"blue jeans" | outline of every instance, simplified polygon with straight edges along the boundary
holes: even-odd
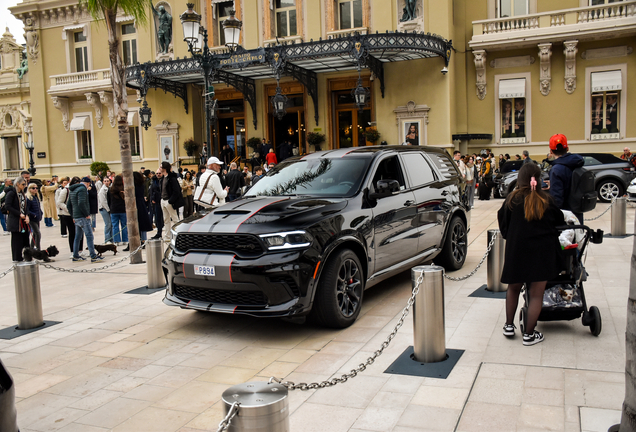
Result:
[[[52,218],[44,218],[45,224],[48,227],[53,227],[54,225],[52,221]]]
[[[127,226],[127,218],[125,213],[111,213],[111,220],[115,243],[124,242],[128,242],[128,238],[127,229],[123,229]],[[121,225],[121,230],[122,234],[120,239],[120,223]]]
[[[0,223],[4,231],[6,232],[7,230],[5,215],[6,214],[0,213]]]
[[[112,224],[110,214],[104,209],[100,209],[99,211],[103,219],[105,224],[104,231],[104,242],[113,241],[112,239],[113,235],[112,230]]]
[[[92,228],[95,229],[96,227],[96,214],[91,214],[90,217],[91,215]]]
[[[94,249],[94,238],[90,219],[83,218],[74,220],[75,226],[75,235],[73,251],[73,258],[79,258],[81,240],[83,235],[86,235],[87,243],[91,258],[96,258],[97,256]]]
[[[140,240],[145,241],[147,240],[147,232],[145,231],[140,231]]]

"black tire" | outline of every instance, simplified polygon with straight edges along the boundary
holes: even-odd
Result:
[[[465,261],[467,252],[467,234],[466,225],[460,217],[455,216],[451,219],[441,252],[435,260],[436,263],[442,266],[447,270],[452,271],[460,269],[463,265]]]
[[[618,180],[609,179],[601,182],[597,187],[597,191],[599,200],[606,203],[611,201],[615,198],[622,196],[623,192],[623,187]]]
[[[600,311],[596,306],[591,306],[589,310],[590,318],[591,319],[590,328],[591,333],[595,336],[597,336],[601,333],[602,327],[602,321]]]
[[[363,270],[357,255],[349,249],[343,249],[330,257],[326,264],[318,283],[311,315],[316,324],[332,328],[346,328],[354,323],[360,312],[364,291],[365,280]]]
[[[527,326],[527,307],[523,306],[520,311],[519,316],[519,327],[522,335],[524,334]]]
[[[502,198],[502,197],[499,190],[499,186],[500,185],[496,184],[495,185],[493,188],[493,197],[497,199]]]

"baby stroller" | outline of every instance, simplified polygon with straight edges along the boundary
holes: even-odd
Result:
[[[537,321],[570,321],[582,317],[582,324],[589,327],[592,334],[598,337],[602,328],[602,322],[600,312],[596,306],[592,306],[588,309],[583,286],[583,282],[587,280],[587,273],[584,267],[583,259],[585,251],[589,243],[600,244],[603,239],[603,231],[599,229],[595,231],[584,225],[569,225],[556,228],[561,232],[574,229],[583,231],[583,238],[579,240],[577,248],[562,250],[565,263],[565,268],[555,280],[548,281],[544,295],[542,309]],[[524,305],[520,312],[520,331],[525,334],[529,297],[529,293],[525,284],[523,290]]]

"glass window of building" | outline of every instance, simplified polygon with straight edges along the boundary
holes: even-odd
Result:
[[[622,85],[622,74],[620,70],[614,70],[612,71],[596,72],[591,74],[591,131],[592,139],[610,139],[618,138],[617,134],[620,132],[620,109]],[[609,136],[601,136],[604,134],[613,134]]]
[[[77,135],[78,155],[80,159],[92,159],[93,155],[92,156],[92,151],[91,130],[79,130],[75,132]]]
[[[613,3],[617,3],[622,1],[624,0],[590,0],[590,6],[595,6],[599,5],[600,6],[609,4]]]
[[[358,28],[363,26],[363,7],[362,0],[338,0],[338,15],[339,27],[341,30],[345,29]]]
[[[500,136],[502,139],[523,138],[527,137],[525,128],[527,116],[526,103],[526,79],[521,78],[515,79],[507,79],[499,81],[499,107],[501,115],[500,130]],[[508,142],[525,142],[525,139],[521,140],[514,140]]]
[[[276,25],[277,37],[297,36],[296,4],[296,0],[275,0],[275,9]]]
[[[137,63],[137,48],[136,31],[135,27],[133,23],[127,23],[121,25],[121,33],[123,57],[124,64],[127,66],[133,65]]]
[[[88,45],[86,36],[81,32],[75,32],[73,36],[74,43],[75,63],[75,72],[84,72],[89,70],[88,63],[88,55],[87,51]]]
[[[334,92],[335,104],[335,113],[337,128],[336,132],[337,134],[336,141],[339,148],[365,146],[367,143],[365,132],[372,120],[371,104],[361,112],[357,108],[354,98],[351,94],[351,90],[347,90],[340,92]]]
[[[130,145],[131,149],[131,156],[140,156],[141,154],[140,129],[138,126],[129,126]]]
[[[498,17],[502,18],[516,16],[525,15],[529,13],[528,0],[497,0]]]
[[[225,35],[224,30],[222,25],[223,21],[230,18],[231,13],[234,9],[234,5],[233,1],[227,1],[216,4],[218,17],[217,22],[218,36],[219,46],[225,46]]]

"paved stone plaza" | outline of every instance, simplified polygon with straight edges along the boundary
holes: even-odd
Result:
[[[88,274],[63,273],[40,268],[44,319],[62,323],[12,340],[0,340],[0,356],[15,380],[20,431],[96,432],[101,431],[215,431],[224,414],[220,395],[230,385],[277,376],[296,382],[320,381],[350,371],[376,350],[395,324],[410,294],[410,276],[407,272],[366,291],[361,317],[350,329],[336,331],[274,319],[264,320],[241,316],[208,314],[164,306],[162,291],[146,296],[123,293],[146,284],[146,266],[124,263],[112,269]],[[589,305],[598,305],[604,323],[598,339],[579,320],[538,324],[545,337],[544,343],[524,348],[519,335],[510,341],[502,335],[504,300],[467,297],[486,282],[486,265],[465,282],[445,282],[447,348],[466,350],[447,380],[384,374],[384,370],[414,341],[410,315],[390,347],[371,367],[349,382],[326,389],[290,392],[291,428],[292,432],[387,431],[604,431],[619,420],[624,393],[624,336],[632,238],[606,238],[601,245],[590,245],[586,267],[590,277],[584,286]],[[469,255],[464,268],[452,275],[459,276],[472,271],[486,250],[486,230],[497,228],[496,213],[502,200],[478,201],[472,213]],[[0,328],[17,324],[13,275],[0,279]],[[58,222],[55,228],[43,228],[42,247],[54,244],[61,250],[55,264],[66,268],[87,269],[102,265],[70,262],[67,239],[60,238]],[[0,236],[0,272],[11,266],[10,236]],[[610,212],[588,225],[610,232]],[[633,232],[634,208],[628,207],[627,232]],[[598,215],[608,206],[600,203],[587,217]],[[102,226],[98,217],[97,239],[103,239]],[[117,260],[108,251],[104,265]]]

